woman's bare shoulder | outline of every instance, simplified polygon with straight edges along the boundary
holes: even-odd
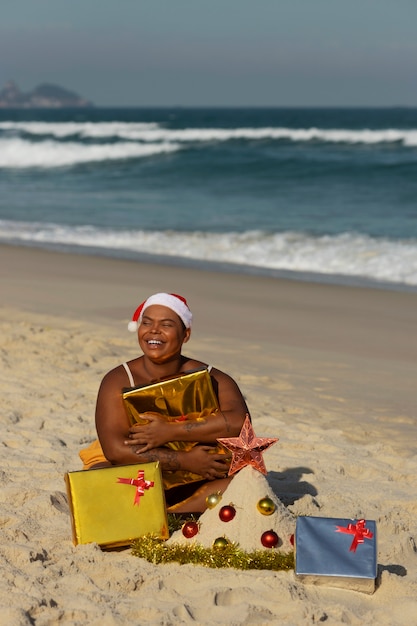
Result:
[[[215,367],[211,364],[201,361],[197,359],[185,357],[182,367],[182,371],[185,372],[201,369],[205,368],[209,370],[210,374],[215,377],[220,376],[228,376],[228,375]]]
[[[207,364],[199,360],[192,358],[187,357],[183,356],[183,362],[181,367],[182,373],[192,371],[198,369],[207,368],[208,366]]]
[[[126,370],[122,363],[109,371],[103,377],[101,385],[110,387],[114,385],[118,386],[119,388],[126,387],[130,386],[129,378]],[[130,361],[128,364],[131,370],[134,370],[133,365],[134,361]]]
[[[208,363],[195,359],[190,358],[186,358],[182,368],[184,372],[189,371],[196,369],[206,368],[210,370],[210,375],[217,380],[221,380],[219,379],[234,381],[230,375]]]

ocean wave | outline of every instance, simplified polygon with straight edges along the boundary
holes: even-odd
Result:
[[[190,259],[207,263],[211,262],[233,264],[249,267],[330,275],[338,275],[417,286],[417,240],[403,240],[377,239],[364,235],[346,233],[334,236],[316,237],[300,232],[268,233],[257,231],[223,233],[160,231],[121,231],[101,229],[90,226],[72,227],[61,225],[0,220],[0,241],[42,245],[61,245],[100,249],[113,250],[117,257],[117,251]]]
[[[76,165],[84,163],[147,157],[157,154],[174,152],[180,149],[180,145],[173,143],[145,144],[123,142],[111,144],[84,144],[73,142],[63,143],[51,140],[33,143],[20,138],[10,138],[8,139],[0,139],[0,168],[51,168]]]
[[[0,130],[12,132],[22,132],[36,136],[53,136],[61,138],[77,135],[84,137],[112,137],[117,136],[129,129],[134,132],[138,132],[158,128],[158,123],[150,123],[134,122],[130,123],[120,122],[43,122],[36,121],[20,122],[9,122],[0,122]]]
[[[101,139],[110,138],[149,143],[166,142],[192,143],[205,142],[221,142],[235,140],[286,140],[294,142],[318,142],[338,144],[366,144],[371,145],[387,143],[397,143],[405,147],[417,147],[417,129],[373,129],[365,128],[356,130],[340,128],[328,129],[312,127],[306,128],[273,127],[257,128],[196,128],[170,129],[156,123],[98,122],[64,122],[60,123],[34,122],[1,122],[0,131],[23,133],[36,137],[43,136],[51,136],[62,139],[68,137],[78,137],[82,139]]]

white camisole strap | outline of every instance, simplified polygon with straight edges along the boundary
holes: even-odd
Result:
[[[129,379],[130,385],[132,387],[136,386],[135,385],[133,377],[130,369],[127,363],[126,362],[122,363],[122,364],[126,372]]]
[[[213,366],[211,364],[207,366],[207,371],[210,372]]]

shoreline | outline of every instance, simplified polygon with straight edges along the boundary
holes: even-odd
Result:
[[[279,269],[221,261],[206,261],[201,259],[160,254],[142,253],[127,250],[88,246],[78,246],[71,244],[24,242],[15,242],[1,241],[0,246],[26,248],[79,256],[84,256],[127,261],[148,265],[176,267],[180,269],[191,269],[195,270],[256,277],[266,277],[277,279],[317,284],[354,287],[372,289],[417,293],[417,285],[401,282],[395,282],[358,275],[317,272],[312,271]]]
[[[17,242],[2,240],[0,246],[6,247],[31,249],[85,257],[93,257],[138,263],[157,266],[166,266],[225,274],[258,277],[264,277],[289,281],[346,287],[417,293],[417,285],[400,282],[396,282],[357,275],[349,274],[326,273],[280,269],[222,261],[207,261],[195,258],[136,252],[127,250],[88,246],[77,246],[73,244],[43,243],[21,241]]]
[[[372,356],[386,356],[414,361],[417,352],[417,341],[413,336],[416,324],[413,313],[417,304],[417,292],[385,288],[377,289],[367,286],[330,284],[303,280],[220,271],[213,269],[165,263],[146,262],[109,256],[74,254],[35,247],[0,244],[0,263],[3,286],[3,305],[19,306],[28,311],[50,313],[73,317],[81,314],[84,319],[111,323],[128,317],[140,299],[155,291],[183,291],[196,310],[195,323],[204,333],[224,332],[221,307],[223,300],[228,310],[238,316],[239,311],[245,312],[237,325],[227,330],[250,338],[271,339],[263,326],[252,332],[247,317],[260,318],[270,325],[277,316],[284,316],[291,338],[290,345],[331,350],[341,349],[361,354],[368,349]],[[374,318],[382,325],[379,331],[396,333],[395,344],[386,351],[377,348],[377,341],[363,345],[364,336],[359,343],[343,342],[342,333],[332,332],[331,341],[327,336],[330,331],[328,323],[320,323],[320,316],[326,314],[326,307],[334,309],[334,315],[329,315],[329,319],[341,319],[340,330],[350,314],[354,315],[355,332],[365,326],[369,336],[375,332]],[[317,327],[312,329],[319,338],[303,336],[303,343],[295,336],[313,315]],[[297,319],[291,324],[291,307],[296,308]],[[277,341],[286,344],[286,336],[280,331]],[[207,288],[207,302],[200,302]],[[108,277],[109,296],[104,291]],[[116,299],[117,305],[110,305]]]

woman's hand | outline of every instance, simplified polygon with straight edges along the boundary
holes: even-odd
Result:
[[[213,446],[201,445],[196,445],[190,450],[183,454],[181,465],[183,470],[187,470],[200,475],[207,480],[214,480],[220,478],[227,477],[230,464],[231,456],[227,454],[218,454]]]
[[[144,413],[139,416],[148,422],[144,424],[136,424],[129,429],[129,438],[124,443],[129,446],[139,446],[137,453],[145,452],[155,448],[160,447],[172,440],[173,430],[170,431],[170,425],[166,419],[155,413]]]

